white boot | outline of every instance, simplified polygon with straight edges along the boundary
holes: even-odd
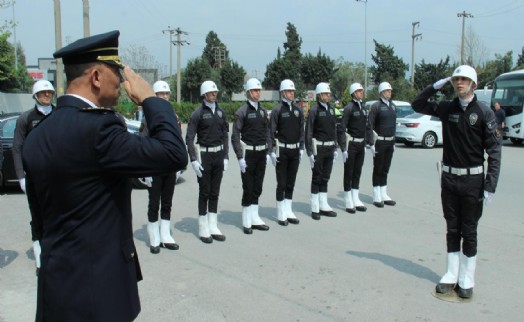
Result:
[[[361,211],[363,212],[367,210],[367,209],[364,205],[359,198],[359,190],[357,189],[352,189],[351,192],[353,199],[353,201],[357,211]]]
[[[355,213],[356,212],[354,203],[351,191],[345,191],[344,194],[345,204],[346,212],[353,213]]]
[[[285,201],[277,201],[276,204],[277,211],[277,215],[278,223],[283,226],[287,226],[288,224],[287,218],[285,212]]]
[[[242,207],[242,220],[243,230],[245,234],[252,234],[252,230],[251,226],[252,226],[250,211],[250,206],[245,206],[247,207]]]
[[[320,214],[323,215],[330,217],[335,217],[338,215],[333,210],[328,203],[327,192],[320,192],[319,195],[319,202]]]
[[[380,189],[381,196],[384,204],[387,205],[393,206],[397,203],[394,201],[388,196],[387,191],[387,186],[381,186]]]
[[[437,285],[436,290],[437,293],[448,293],[452,291],[456,284],[458,280],[459,268],[459,252],[453,252],[447,254],[447,271],[443,277],[442,277]]]
[[[209,229],[208,215],[204,215],[199,215],[198,224],[199,222],[199,236],[201,241],[205,243],[212,243],[213,239],[211,236]]]
[[[159,223],[160,222],[157,221],[153,222],[148,222],[147,225],[147,231],[149,236],[150,246],[150,251],[155,254],[159,253],[160,249],[160,238]]]
[[[208,213],[209,232],[213,238],[214,239],[218,241],[225,241],[226,238],[218,228],[217,225],[217,213]]]
[[[459,297],[464,298],[470,298],[472,295],[474,284],[474,279],[476,267],[476,256],[470,257],[466,257],[463,253],[460,256],[460,267],[458,277],[458,283],[459,287],[457,293]]]
[[[292,200],[290,199],[284,199],[284,214],[286,217],[289,223],[294,224],[298,224],[299,222],[292,210]]]
[[[313,219],[318,220],[320,219],[319,200],[319,194],[317,193],[312,193],[311,196],[311,215]]]
[[[262,230],[267,231],[265,230],[269,230],[269,226],[266,225],[259,215],[259,205],[251,205],[250,208],[251,220],[252,226],[251,224],[252,229]]]
[[[374,186],[373,189],[373,204],[377,207],[381,208],[384,207],[384,202],[383,204],[380,188],[380,186]]]
[[[160,242],[161,240],[160,246],[166,248],[173,250],[177,250],[179,247],[175,240],[173,238],[170,231],[170,220],[166,220],[162,219],[160,221]]]

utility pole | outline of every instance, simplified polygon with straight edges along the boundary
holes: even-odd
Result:
[[[89,37],[90,35],[90,28],[89,23],[90,25],[89,10],[89,0],[82,0],[83,2],[83,25],[84,37]]]
[[[365,77],[364,94],[364,98],[368,97],[367,96],[368,85],[367,56],[367,0],[355,0],[358,2],[364,2],[365,8],[365,28],[364,39],[365,37],[364,46],[364,51],[365,53],[364,57],[365,63]]]
[[[187,35],[188,33],[184,31],[183,31],[179,28],[178,27],[175,31],[177,35],[177,39],[175,42],[177,45],[177,98],[177,103],[180,103],[181,99],[181,83],[180,85],[181,79],[181,46],[186,44],[189,45],[190,43],[186,41],[181,41],[181,36],[182,34]]]
[[[175,31],[175,29],[171,29],[171,28],[169,25],[167,30],[162,30],[162,33],[164,33],[168,32],[170,36],[169,40],[170,56],[170,82],[168,83],[172,84],[172,50],[173,40],[172,38]]]
[[[12,4],[13,18],[13,25],[14,47],[14,51],[15,65],[15,69],[18,70],[18,55],[17,48],[16,31],[16,27],[15,8],[15,2],[16,1],[12,0]]]
[[[55,43],[56,51],[63,47],[62,46],[61,21],[61,17],[60,0],[54,0],[55,29]],[[63,63],[61,58],[56,59],[56,85],[55,83],[57,97],[63,95],[64,91]]]
[[[465,19],[468,18],[473,18],[473,15],[464,11],[462,13],[458,13],[457,16],[458,18],[462,17],[462,28],[461,47],[461,64],[464,64],[464,47],[465,29]]]
[[[418,22],[413,22],[412,25],[413,28],[412,33],[412,51],[411,70],[411,84],[413,88],[414,86],[414,76],[415,70],[414,59],[414,55],[415,41],[422,38],[422,34],[421,33],[417,34],[415,34],[415,28],[419,26],[420,23]]]

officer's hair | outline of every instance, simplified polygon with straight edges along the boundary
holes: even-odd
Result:
[[[92,62],[88,63],[80,64],[65,65],[64,70],[66,77],[68,83],[69,83],[75,79],[82,76],[86,70],[90,68],[96,64],[99,64],[96,62]]]

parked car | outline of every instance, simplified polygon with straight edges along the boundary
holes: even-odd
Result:
[[[433,148],[438,144],[442,144],[443,140],[442,135],[442,123],[438,117],[418,113],[414,113],[402,118],[397,118],[396,133],[396,142],[404,143],[407,146],[412,146],[416,143],[420,143],[425,148]]]
[[[18,179],[16,175],[12,154],[13,141],[17,118],[22,114],[20,113],[12,113],[8,114],[0,114],[0,140],[1,144],[0,153],[0,187],[18,185]]]
[[[395,103],[396,109],[397,119],[400,118],[404,117],[415,112],[409,102],[393,100],[394,105]],[[372,100],[365,103],[365,107],[369,110],[372,104],[376,102],[376,100]]]

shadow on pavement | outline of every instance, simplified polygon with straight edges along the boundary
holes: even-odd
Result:
[[[1,248],[0,249],[0,269],[4,268],[14,261],[18,256],[18,253],[15,251],[9,250],[5,250]]]

